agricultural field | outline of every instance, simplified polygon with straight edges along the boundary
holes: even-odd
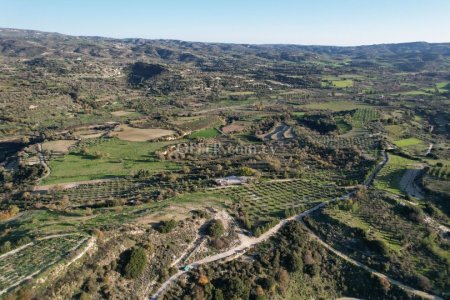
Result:
[[[69,152],[70,148],[76,145],[77,141],[75,140],[59,140],[57,141],[50,141],[42,143],[42,150],[44,151],[61,153],[62,154],[66,154]]]
[[[369,105],[362,103],[347,101],[330,101],[328,102],[320,102],[310,103],[305,105],[301,105],[302,108],[313,110],[330,110],[335,112],[344,111],[350,110],[358,108],[370,108],[370,105]]]
[[[377,110],[370,108],[366,108],[364,109],[356,109],[352,117],[352,124],[356,127],[363,127],[368,123],[372,121],[375,121],[380,119],[380,114]]]
[[[241,187],[233,187],[224,189],[219,192],[231,198],[238,207],[237,215],[245,219],[255,226],[254,230],[259,227],[290,214],[292,215],[296,212],[304,211],[316,205],[321,202],[327,201],[337,197],[342,196],[348,192],[333,185],[325,185],[319,184],[310,180],[291,180],[287,181],[267,182]]]
[[[318,142],[328,147],[339,149],[346,148],[350,148],[354,146],[358,147],[360,149],[370,151],[368,150],[372,150],[379,149],[380,145],[380,140],[378,136],[372,137],[359,136],[351,137],[341,137],[323,136],[319,136],[321,137],[315,138]]]
[[[446,82],[440,82],[436,84],[436,88],[438,89],[440,93],[448,93],[450,90],[450,82],[448,81],[444,81]]]
[[[326,76],[322,78],[322,83],[321,83],[323,87],[334,87],[339,89],[342,88],[346,88],[353,87],[354,83],[353,79],[359,79],[358,75],[354,76],[348,75],[343,75],[341,76]]]
[[[402,148],[405,147],[413,146],[422,144],[423,142],[422,140],[415,138],[409,138],[405,139],[399,140],[394,141],[394,144],[397,146]]]
[[[353,85],[353,80],[349,79],[344,79],[346,80],[340,80],[332,81],[332,85],[337,88],[345,88],[352,87]]]
[[[139,128],[131,127],[127,125],[119,125],[114,131],[110,133],[111,136],[115,136],[122,140],[134,142],[142,142],[146,141],[153,140],[164,137],[172,136],[176,134],[173,130],[162,129],[156,128]]]
[[[443,274],[438,275],[431,270],[441,270],[444,274],[450,265],[450,256],[446,248],[446,241],[438,235],[429,233],[430,228],[424,220],[425,216],[420,208],[401,203],[380,193],[369,192],[355,199],[340,203],[334,204],[308,218],[307,224],[326,241],[338,249],[359,261],[364,262],[376,269],[391,275],[398,279],[411,285],[420,287],[421,282],[416,279],[421,278],[427,278],[442,297],[448,296],[448,282]]]
[[[41,183],[42,185],[90,180],[102,179],[128,176],[137,171],[142,169],[154,172],[178,169],[177,165],[171,162],[161,161],[154,155],[156,151],[172,143],[170,142],[137,142],[123,141],[116,138],[104,138],[85,141],[70,153],[61,157],[57,157],[49,161],[49,166],[51,171],[50,176],[44,179]]]
[[[210,129],[205,129],[193,132],[193,133],[188,136],[188,138],[192,139],[197,138],[214,138],[218,136],[220,134],[216,128],[208,128]]]
[[[71,235],[64,235],[39,239],[26,245],[21,249],[14,252],[6,253],[0,256],[0,268],[1,272],[0,279],[0,295],[5,293],[7,289],[33,277],[38,275],[55,264],[59,262],[81,247],[87,241],[88,237],[80,234],[75,234]]]
[[[384,168],[380,171],[375,180],[375,186],[380,189],[388,191],[395,194],[403,194],[400,188],[400,182],[402,178],[406,171],[410,169],[414,169],[418,162],[393,154],[388,154],[388,162]]]
[[[184,117],[178,117],[170,122],[182,130],[186,132],[190,132],[195,131],[206,129],[216,126],[223,125],[223,120],[218,116],[213,116],[215,115],[210,116],[198,115],[200,116]]]

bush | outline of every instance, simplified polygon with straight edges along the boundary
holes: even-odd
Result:
[[[398,204],[396,208],[399,214],[400,214],[407,219],[414,222],[422,222],[424,218],[424,216],[423,212],[421,208],[415,206],[405,205]]]
[[[298,254],[294,253],[289,253],[287,260],[286,266],[289,272],[295,272],[303,269],[303,262],[301,258]]]
[[[174,229],[177,225],[177,221],[173,220],[168,220],[170,221],[161,221],[158,227],[157,228],[158,231],[162,233],[168,233]]]
[[[136,248],[131,251],[131,252],[129,260],[125,267],[125,276],[128,278],[133,279],[139,277],[142,273],[147,263],[147,257],[144,249],[140,248]]]
[[[6,241],[6,242],[1,245],[3,246],[0,246],[0,254],[8,252],[12,250],[12,246],[10,241]]]
[[[420,287],[421,289],[429,291],[430,290],[432,286],[430,280],[425,276],[420,274],[416,274],[414,277],[414,279],[416,283],[416,285]]]
[[[249,167],[243,166],[240,170],[240,174],[243,176],[252,176],[256,174],[257,172],[257,171]]]
[[[217,238],[221,237],[222,236],[224,232],[224,228],[222,222],[219,220],[213,220],[209,225],[206,230],[207,234],[212,237]]]
[[[385,242],[381,240],[377,239],[374,239],[370,240],[366,240],[366,243],[367,245],[370,250],[383,255],[387,255],[389,252],[389,250]]]

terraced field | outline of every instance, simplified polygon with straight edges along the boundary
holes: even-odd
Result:
[[[352,124],[356,127],[362,127],[369,122],[379,119],[381,115],[380,114],[377,110],[370,108],[363,108],[361,109],[357,109],[353,115],[352,122]]]
[[[389,198],[371,195],[361,198],[357,201],[348,203],[335,203],[314,214],[308,221],[311,227],[329,244],[359,261],[369,264],[376,269],[382,270],[398,279],[413,286],[417,284],[412,277],[414,273],[428,277],[435,289],[447,294],[449,284],[446,275],[449,266],[450,258],[447,249],[446,242],[429,233],[426,222],[417,221],[421,218],[411,214],[412,209],[405,210],[405,203],[399,203]],[[379,240],[386,246],[386,252],[382,254],[369,247],[364,240]],[[390,268],[383,270],[386,265],[386,260],[390,261]],[[406,265],[409,271],[403,272]],[[425,245],[426,250],[420,246]],[[399,265],[400,260],[404,266]],[[361,231],[366,234],[360,235]]]
[[[268,182],[238,187],[234,187],[221,190],[221,192],[241,205],[248,218],[254,222],[266,222],[274,219],[283,217],[287,209],[288,210],[303,211],[314,206],[321,202],[343,195],[346,191],[331,184],[325,185],[309,180],[292,180],[288,181],[282,181]]]
[[[127,202],[131,201],[151,199],[163,188],[174,188],[181,187],[181,183],[173,182],[175,183],[162,182],[155,178],[141,179],[116,179],[90,184],[82,184],[71,188],[51,190],[49,194],[45,194],[41,196],[41,201],[44,203],[56,200],[61,199],[66,195],[70,201],[71,206],[96,205],[112,199],[126,199]],[[199,184],[199,186],[203,185],[200,180],[191,179],[191,183]],[[184,180],[188,180],[188,178],[184,176]]]
[[[13,251],[7,253],[0,256],[0,295],[6,292],[10,287],[14,286],[27,279],[36,276],[69,255],[87,241],[88,236],[77,234],[64,235],[41,239],[30,244],[15,252]]]
[[[412,166],[418,162],[405,158],[396,155],[390,154],[388,163],[386,165],[380,172],[375,180],[375,186],[380,189],[381,189],[397,194],[401,194],[400,185],[400,181],[406,170],[414,168]]]
[[[361,149],[367,150],[371,150],[379,147],[380,143],[380,139],[378,136],[370,137],[361,136],[351,137],[344,137],[322,136],[318,136],[313,138],[325,146],[339,149],[346,148],[350,148],[356,146]]]

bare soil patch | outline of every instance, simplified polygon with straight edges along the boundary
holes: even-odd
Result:
[[[55,141],[50,141],[42,143],[42,149],[45,151],[58,152],[63,154],[67,154],[72,146],[76,144],[78,142],[75,140],[59,140]]]
[[[233,123],[228,125],[222,128],[222,132],[226,134],[232,133],[239,132],[245,129],[246,128],[242,125],[236,124],[237,123]]]
[[[170,130],[158,128],[152,128],[144,129],[131,127],[125,124],[121,124],[109,135],[113,136],[117,136],[119,139],[136,142],[152,140],[167,136],[170,136],[176,134],[174,130]]]
[[[98,138],[105,134],[106,132],[106,130],[101,130],[89,129],[85,129],[87,130],[82,130],[74,132],[74,136],[75,136],[82,139],[87,139]]]

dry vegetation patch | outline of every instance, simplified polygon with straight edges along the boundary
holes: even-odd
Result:
[[[117,111],[111,112],[112,115],[118,117],[126,116],[132,114],[133,112],[134,111],[130,111],[121,110]]]
[[[75,140],[57,140],[55,141],[49,141],[45,142],[42,144],[42,148],[44,151],[57,152],[65,154],[67,154],[72,146],[73,146],[78,142]]]
[[[129,141],[135,142],[139,142],[157,139],[162,137],[169,136],[176,134],[174,130],[170,130],[158,128],[152,128],[144,129],[131,127],[128,125],[122,124],[117,127],[111,134],[111,136],[117,136],[119,139]]]

